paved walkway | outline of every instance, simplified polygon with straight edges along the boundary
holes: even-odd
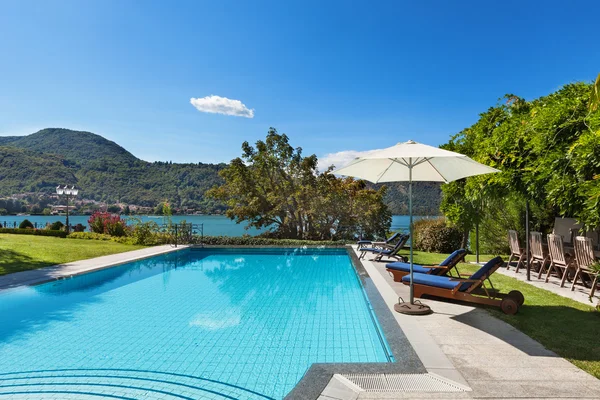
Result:
[[[520,268],[519,272],[515,274],[515,267],[511,265],[510,269],[501,268],[496,272],[525,282],[539,288],[544,289],[559,295],[587,305],[595,306],[595,305],[600,303],[600,290],[597,290],[591,302],[589,298],[590,289],[582,285],[580,280],[575,286],[573,291],[571,291],[571,283],[566,281],[564,287],[560,287],[560,279],[552,275],[547,284],[545,281],[545,274],[543,274],[541,279],[538,279],[538,273],[533,270],[531,270],[530,276],[531,280],[527,282],[526,277],[526,271],[524,268]]]
[[[116,265],[177,250],[182,248],[182,246],[175,248],[169,245],[163,245],[141,249],[123,253],[119,253],[100,257],[63,264],[32,270],[19,272],[6,275],[0,276],[0,290],[12,288],[23,285],[32,285],[54,280]]]
[[[399,323],[429,372],[434,372],[447,378],[454,376],[454,382],[466,382],[473,391],[458,393],[383,393],[365,391],[357,393],[357,399],[443,398],[447,399],[468,398],[504,399],[509,398],[581,398],[600,399],[600,380],[581,370],[506,323],[493,317],[483,309],[460,304],[429,300],[423,301],[432,307],[434,313],[427,316],[401,316]],[[374,263],[365,260],[364,265],[388,304],[393,305],[399,295],[408,300],[408,287],[394,281],[385,270],[385,263]],[[389,294],[389,288],[393,289],[393,294]]]

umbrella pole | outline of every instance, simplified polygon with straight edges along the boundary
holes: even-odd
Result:
[[[410,253],[409,257],[410,261],[410,290],[409,301],[408,303],[403,301],[396,304],[394,306],[395,311],[405,314],[414,315],[422,315],[431,313],[432,311],[430,307],[420,302],[416,303],[414,301],[413,272],[413,244],[414,238],[413,233],[413,222],[412,199],[412,170],[413,166],[411,157],[408,164],[409,172],[409,186],[408,190],[409,204],[409,224],[410,246]]]

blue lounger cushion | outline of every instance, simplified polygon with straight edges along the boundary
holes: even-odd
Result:
[[[410,272],[410,264],[408,263],[398,262],[395,262],[386,264],[387,269],[397,270],[403,272]],[[426,274],[430,273],[433,268],[426,268],[420,265],[414,264],[413,265],[413,272],[416,273]]]
[[[357,244],[372,244],[372,241],[368,240],[361,240],[357,241]]]
[[[415,274],[413,277],[413,283],[418,284],[435,287],[449,289],[453,289],[460,284],[460,281],[453,280],[454,278],[443,276],[423,274]],[[500,257],[496,257],[485,264],[468,278],[470,280],[478,280],[490,272],[497,264],[501,259]],[[459,290],[461,291],[465,291],[469,289],[473,283],[471,282],[464,282]],[[410,275],[402,277],[402,282],[410,282]]]
[[[428,286],[448,289],[452,290],[462,282],[454,280],[450,280],[454,278],[443,276],[424,274],[415,274],[413,277],[413,281],[415,284],[419,284]],[[411,276],[407,275],[402,278],[402,282],[410,282],[410,277]]]
[[[410,264],[401,262],[394,262],[386,264],[386,268],[400,271],[405,272],[410,272]],[[439,264],[441,266],[446,266],[451,265],[453,260],[466,252],[463,248],[455,251],[447,257],[444,261]],[[440,269],[432,268],[426,268],[420,265],[413,264],[413,272],[429,274],[429,273],[438,274]]]

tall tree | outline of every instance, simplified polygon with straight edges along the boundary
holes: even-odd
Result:
[[[358,232],[370,235],[376,234],[383,235],[390,228],[391,216],[383,201],[385,187],[379,190],[367,189],[365,184],[351,179],[341,179],[330,174],[330,170],[320,173],[317,169],[317,159],[316,155],[302,156],[302,148],[293,148],[289,143],[288,137],[271,128],[268,133],[265,141],[257,141],[255,148],[244,141],[242,148],[242,156],[231,161],[230,165],[219,173],[226,183],[209,191],[209,195],[228,204],[226,215],[239,223],[247,221],[249,226],[260,228],[269,227],[274,235],[285,238],[324,239],[348,237]]]

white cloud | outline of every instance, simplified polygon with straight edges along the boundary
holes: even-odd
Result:
[[[241,101],[213,95],[200,98],[191,98],[190,103],[198,110],[202,112],[222,114],[227,115],[250,118],[254,118],[254,109],[248,109]]]
[[[348,164],[356,158],[364,156],[379,150],[376,150],[363,151],[347,150],[334,153],[329,153],[319,158],[318,165],[318,169],[322,171],[326,170],[329,166],[333,165],[337,168],[340,168]]]

